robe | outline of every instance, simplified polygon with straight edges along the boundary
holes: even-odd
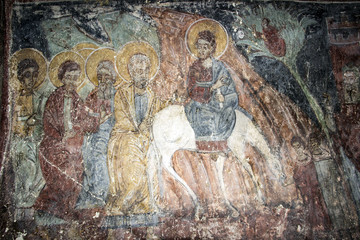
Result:
[[[43,131],[42,126],[42,120],[45,103],[53,88],[47,81],[41,85],[30,93],[26,93],[25,89],[20,90],[15,102],[16,103],[13,120],[13,135],[11,141],[11,158],[15,176],[14,183],[15,187],[14,191],[14,200],[16,208],[27,208],[32,206],[44,185],[45,184],[38,159],[38,147],[42,138]],[[28,118],[35,119],[34,125],[27,125]]]
[[[199,60],[194,63],[189,69],[188,86],[188,93],[191,99],[191,100],[185,107],[185,113],[194,131],[199,150],[212,151],[214,150],[227,151],[226,139],[230,136],[235,125],[235,110],[238,106],[238,98],[233,80],[230,75],[230,74],[222,62],[214,59],[212,59],[212,68],[208,69],[204,68]],[[220,77],[224,77],[225,84],[217,90],[211,92],[210,89]],[[226,100],[222,103],[216,100],[216,94],[220,92]]]
[[[65,93],[65,88],[60,86],[49,98],[45,107],[43,120],[44,130],[44,137],[39,147],[39,159],[42,171],[46,184],[42,190],[34,206],[35,209],[45,211],[59,217],[74,219],[74,209],[81,187],[82,181],[83,169],[81,149],[85,132],[96,131],[98,124],[99,118],[90,116],[86,110],[85,105],[76,92],[71,92],[70,118],[73,131],[76,133],[73,137],[63,140],[65,132],[65,111],[64,107]]]
[[[104,206],[107,198],[109,185],[109,176],[107,166],[107,150],[108,142],[110,138],[110,134],[115,123],[115,117],[112,115],[100,124],[97,132],[88,134],[85,138],[82,148],[84,167],[84,172],[83,187],[76,205],[78,209],[100,207]],[[111,89],[113,93],[111,99],[104,100],[97,97],[98,93],[98,89],[96,89],[90,93],[86,100],[86,105],[94,111],[93,116],[100,116],[101,109],[102,105],[105,109],[107,116],[113,113],[114,109],[114,99],[115,89]]]
[[[106,207],[107,214],[112,215],[127,215],[151,213],[153,211],[150,199],[149,182],[147,174],[147,152],[149,147],[150,137],[150,130],[153,117],[162,107],[162,103],[158,100],[150,89],[146,90],[148,98],[148,103],[145,116],[141,123],[137,123],[136,118],[134,87],[127,85],[119,89],[115,95],[115,125],[112,131],[108,146],[108,166],[110,181],[108,201]]]
[[[274,27],[269,25],[268,27],[264,28],[263,29],[263,36],[264,42],[266,46],[273,55],[280,57],[284,56],[286,53],[286,45],[284,39],[282,38],[281,37],[278,30]]]
[[[327,208],[325,204],[324,199],[320,187],[315,166],[313,160],[308,163],[303,165],[298,164],[294,170],[294,176],[293,176],[296,186],[299,190],[302,197],[305,205],[308,210],[308,221],[313,228],[330,229],[331,223]]]

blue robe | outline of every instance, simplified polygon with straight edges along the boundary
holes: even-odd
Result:
[[[189,95],[192,99],[185,107],[185,113],[195,133],[196,141],[224,141],[230,136],[235,125],[236,118],[235,111],[238,105],[238,96],[236,91],[234,82],[230,74],[222,62],[212,58],[212,70],[206,70],[201,64],[199,60],[190,67],[188,81],[188,91]],[[210,92],[210,89],[222,75],[225,79],[225,85],[220,88],[221,93],[226,100],[222,103],[216,100],[217,90]]]
[[[107,147],[111,132],[115,123],[114,115],[113,115],[100,125],[98,131],[85,137],[82,149],[84,167],[83,184],[76,206],[79,209],[100,207],[104,206],[107,198],[109,186],[109,177],[107,165]],[[114,113],[114,101],[115,89],[111,89],[113,93],[110,102],[111,112]]]

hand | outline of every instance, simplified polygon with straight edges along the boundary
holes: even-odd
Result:
[[[105,117],[106,115],[106,110],[104,105],[101,105],[100,110],[100,117],[101,119]]]
[[[217,92],[215,96],[216,100],[221,103],[223,103],[225,100],[224,96],[220,93],[222,92]]]
[[[29,126],[33,126],[37,124],[37,119],[36,121],[35,115],[33,115],[27,119],[26,124]]]
[[[224,82],[225,78],[226,78],[225,76],[221,76],[211,88],[210,90],[213,91],[225,85]]]
[[[152,125],[153,121],[153,117],[148,117],[145,121],[143,125],[150,129]]]
[[[91,114],[93,114],[94,113],[92,109],[87,106],[85,106],[85,111]]]
[[[141,125],[140,123],[139,130],[143,132],[146,131],[150,130],[152,126],[153,121],[153,117],[147,117],[149,118],[145,120],[145,123],[144,121]]]

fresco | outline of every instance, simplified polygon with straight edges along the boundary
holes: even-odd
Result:
[[[9,3],[11,11],[8,28],[10,38],[6,59],[9,67],[3,91],[7,105],[3,109],[6,119],[2,121],[4,136],[2,167],[2,237],[21,239],[173,239],[225,238],[239,239],[359,239],[360,207],[360,46],[359,4],[281,2],[275,3],[253,2],[142,2],[59,2]]]

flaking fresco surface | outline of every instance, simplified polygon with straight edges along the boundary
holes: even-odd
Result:
[[[165,1],[159,2],[71,1],[39,2],[8,3],[6,46],[3,97],[1,187],[2,201],[1,237],[5,239],[197,239],[207,238],[228,239],[359,239],[360,189],[360,26],[360,3],[324,3],[235,1],[189,2]]]

